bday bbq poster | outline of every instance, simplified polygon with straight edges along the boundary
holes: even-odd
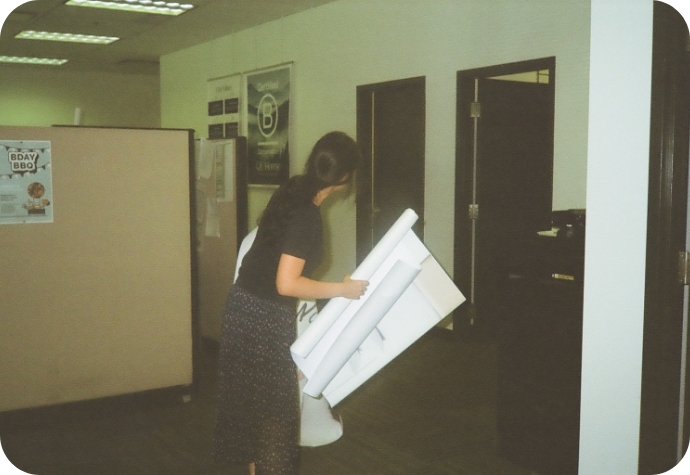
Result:
[[[34,141],[0,140],[0,224],[53,223],[53,200],[51,158],[51,141]]]

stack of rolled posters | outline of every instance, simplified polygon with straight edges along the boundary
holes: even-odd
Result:
[[[330,300],[291,346],[292,359],[308,379],[302,392],[313,397],[325,396],[332,408],[350,394],[464,302],[465,298],[422,242],[411,229],[419,217],[409,208],[398,219],[351,276],[354,280],[368,280],[370,284],[365,294],[358,301],[339,297]]]

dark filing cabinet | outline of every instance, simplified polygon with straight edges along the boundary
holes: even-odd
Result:
[[[578,462],[584,254],[584,213],[570,211],[558,217],[565,220],[557,235],[537,235],[529,238],[523,255],[516,258],[507,268],[504,283],[505,294],[497,329],[498,355],[498,381],[497,422],[499,449],[501,456],[542,475],[558,475],[577,474]]]

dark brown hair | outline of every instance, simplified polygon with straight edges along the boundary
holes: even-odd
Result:
[[[338,185],[351,182],[358,167],[361,157],[358,145],[353,139],[343,132],[334,131],[326,134],[317,141],[312,150],[305,165],[304,173],[290,178],[287,183],[275,192],[259,220],[259,226],[265,239],[272,241],[281,235],[298,208],[305,205],[315,198],[319,191],[334,185]]]

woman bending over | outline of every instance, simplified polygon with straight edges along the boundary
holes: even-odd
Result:
[[[214,457],[216,461],[237,464],[249,464],[249,473],[253,475],[297,475],[299,471],[299,399],[296,367],[291,359],[290,348],[296,337],[296,303],[298,299],[326,299],[336,297],[359,299],[365,292],[368,282],[345,277],[342,282],[325,282],[312,279],[310,275],[321,263],[323,234],[319,207],[326,198],[347,188],[359,164],[360,155],[357,143],[343,132],[330,132],[317,141],[306,163],[304,174],[293,177],[274,193],[260,219],[256,239],[243,260],[236,283],[230,290],[222,319],[218,372],[218,403],[214,441]]]

